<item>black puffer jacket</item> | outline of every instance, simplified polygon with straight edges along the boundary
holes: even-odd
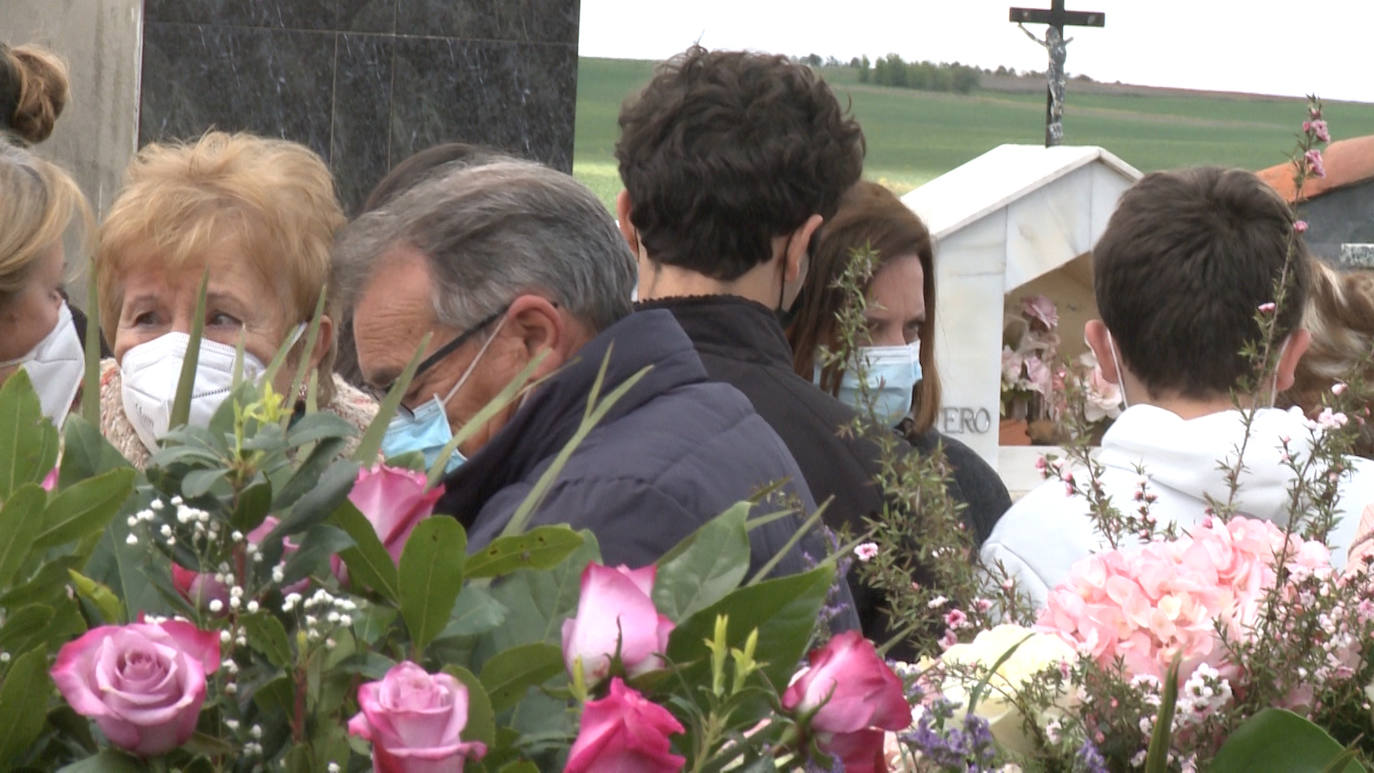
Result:
[[[710,380],[688,338],[668,312],[635,313],[608,328],[581,349],[573,361],[537,389],[507,425],[445,481],[446,492],[435,511],[456,516],[469,530],[469,549],[476,550],[497,537],[545,469],[573,435],[584,414],[589,393],[607,351],[611,351],[602,396],[645,366],[653,368],[618,402],[573,453],[529,525],[559,523],[590,529],[598,538],[605,564],[649,565],[705,522],[774,481],[788,480],[783,490],[810,511],[815,504],[786,446],[736,389]],[[751,573],[777,553],[801,525],[794,515],[751,530]],[[774,570],[778,574],[792,574],[808,568],[799,548],[794,546]],[[857,627],[850,600],[848,613],[835,623],[840,629]],[[824,554],[817,540],[805,539],[800,547]]]

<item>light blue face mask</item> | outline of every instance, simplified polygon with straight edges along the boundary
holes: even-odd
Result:
[[[864,369],[876,419],[895,425],[912,407],[912,390],[922,377],[919,339],[907,345],[861,347],[856,355],[865,363]],[[842,377],[837,398],[861,411],[866,410],[857,374],[853,369],[847,369]],[[819,382],[819,369],[816,377]]]
[[[423,455],[426,469],[432,468],[440,453],[453,437],[452,431],[446,413],[445,406],[457,393],[470,376],[500,329],[500,324],[486,340],[457,382],[442,399],[436,394],[412,412],[401,407],[389,423],[382,441],[381,449],[385,459],[408,453],[419,452]],[[466,462],[466,458],[459,449],[455,448],[445,463],[444,471],[445,477]],[[478,325],[486,325],[486,320]]]

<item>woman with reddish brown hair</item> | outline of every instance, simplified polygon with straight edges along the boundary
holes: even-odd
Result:
[[[810,253],[812,262],[788,332],[797,373],[817,383],[822,390],[865,412],[857,372],[842,363],[823,368],[819,355],[821,346],[837,352],[842,346],[835,319],[845,302],[845,290],[835,286],[858,251],[866,247],[875,255],[872,274],[865,287],[865,325],[854,345],[854,356],[863,358],[870,399],[876,416],[896,426],[920,453],[931,453],[941,445],[954,471],[954,478],[968,506],[967,516],[981,543],[1011,503],[1005,487],[994,471],[968,447],[935,431],[934,422],[940,408],[941,389],[936,366],[933,331],[936,303],[932,240],[926,227],[892,192],[876,182],[860,181],[846,192],[835,215],[823,225]]]

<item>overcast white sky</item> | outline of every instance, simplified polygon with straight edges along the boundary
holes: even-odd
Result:
[[[1069,28],[1068,73],[1138,84],[1299,96],[1314,91],[1324,98],[1374,102],[1374,0],[1335,0],[1309,3],[1298,0],[1067,0],[1067,9],[1106,12],[1106,28]],[[698,41],[710,48],[743,48],[797,55],[815,53],[847,61],[857,55],[881,56],[894,51],[907,60],[959,61],[980,66],[1044,70],[1047,55],[1008,21],[1009,6],[1049,8],[1047,0],[666,0],[581,0],[580,55],[597,57],[663,59]],[[1027,25],[1039,36],[1044,25]]]

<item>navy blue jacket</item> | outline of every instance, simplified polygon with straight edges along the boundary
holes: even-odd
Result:
[[[468,461],[445,480],[446,492],[435,511],[454,515],[468,528],[469,549],[474,551],[497,537],[538,479],[575,432],[585,412],[589,393],[607,351],[611,351],[602,396],[646,365],[653,368],[622,397],[570,457],[541,506],[533,514],[529,525],[560,523],[591,530],[598,539],[605,564],[650,565],[705,522],[774,481],[787,480],[783,490],[810,512],[815,505],[793,458],[778,436],[734,387],[710,381],[691,343],[669,312],[629,314],[585,345],[570,363],[540,386],[508,423]],[[751,530],[751,574],[781,549],[801,524],[794,515]],[[794,546],[774,572],[788,575],[807,569],[801,550]],[[802,544],[814,558],[822,558],[823,544],[808,537]],[[840,628],[857,627],[850,600],[849,616],[836,621]]]

